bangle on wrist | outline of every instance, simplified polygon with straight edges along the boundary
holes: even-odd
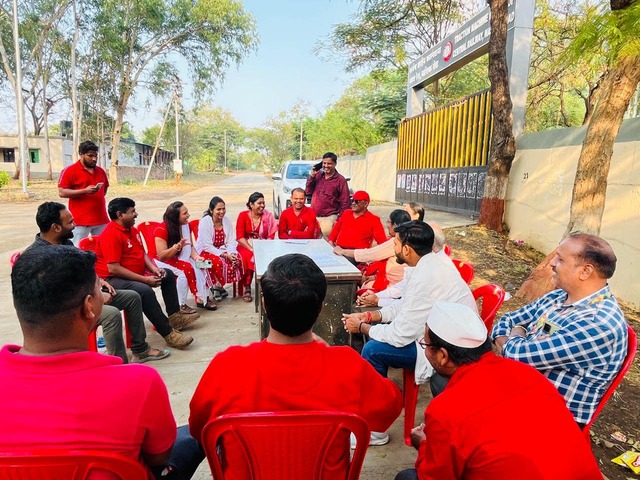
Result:
[[[358,333],[362,334],[363,333],[362,331],[362,327],[363,323],[367,323],[363,321],[359,323],[358,329]]]
[[[519,328],[525,331],[525,332],[527,331],[527,327],[523,325],[516,325],[513,327],[512,328],[516,329],[514,328]]]
[[[373,320],[371,311],[367,311],[365,312],[366,316],[366,323],[367,323],[371,324]]]

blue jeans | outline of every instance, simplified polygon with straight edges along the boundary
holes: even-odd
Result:
[[[389,367],[414,370],[417,356],[415,342],[403,347],[395,347],[383,342],[373,340],[369,340],[364,346],[362,353],[362,357],[370,363],[382,376],[386,378]]]
[[[169,461],[165,465],[153,468],[152,471],[157,479],[176,480],[186,480],[191,479],[201,462],[206,458],[203,450],[199,442],[190,435],[188,425],[184,425],[177,428],[177,437],[173,447]],[[168,466],[172,466],[176,469],[167,476],[161,476],[161,472]]]

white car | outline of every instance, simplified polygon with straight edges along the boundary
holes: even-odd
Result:
[[[279,172],[272,175],[274,181],[273,190],[273,211],[275,218],[279,218],[283,210],[291,206],[291,191],[295,188],[300,188],[305,189],[307,179],[313,166],[320,161],[292,160],[284,163]],[[308,197],[305,205],[309,206],[310,199]]]

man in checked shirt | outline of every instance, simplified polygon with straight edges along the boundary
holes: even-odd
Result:
[[[492,329],[491,338],[501,350],[504,357],[514,359],[533,366],[548,378],[565,398],[568,407],[581,428],[589,422],[603,394],[623,364],[627,350],[627,324],[607,281],[614,273],[617,259],[610,245],[602,239],[594,235],[574,233],[561,242],[550,264],[553,270],[552,282],[558,288],[521,309],[503,316]]]

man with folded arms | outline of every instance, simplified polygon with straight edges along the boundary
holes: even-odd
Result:
[[[100,450],[124,455],[149,467],[162,465],[170,454],[176,435],[176,427],[165,385],[157,372],[145,365],[123,365],[117,357],[87,351],[87,336],[96,328],[103,302],[100,283],[94,269],[95,255],[69,246],[46,246],[26,250],[15,263],[11,275],[13,302],[24,338],[23,346],[5,345],[0,351],[0,376],[4,393],[0,400],[0,451],[9,453],[39,450]]]
[[[483,322],[474,311],[462,304],[436,302],[427,320],[421,352],[439,374],[450,379],[444,391],[430,402],[425,413],[425,422],[411,431],[411,442],[418,452],[415,468],[400,472],[394,480],[443,480],[466,479],[522,480],[562,480],[566,479],[601,480],[602,476],[587,440],[574,421],[561,396],[553,386],[535,369],[521,363],[499,357],[494,354]]]
[[[108,281],[115,289],[127,289],[136,291],[141,296],[143,312],[169,346],[179,349],[184,349],[192,343],[193,338],[178,331],[189,326],[200,316],[196,313],[192,314],[181,313],[178,298],[174,273],[170,270],[160,269],[149,259],[143,247],[140,234],[134,226],[137,215],[134,200],[127,198],[115,198],[109,202],[108,211],[111,221],[100,235],[96,250],[97,259],[96,271],[99,276]],[[158,302],[153,287],[160,286],[167,311],[168,318],[163,312]],[[145,275],[146,270],[151,274]]]
[[[280,217],[278,228],[278,237],[281,239],[317,239],[320,235],[320,228],[314,211],[310,208],[305,206],[305,191],[301,188],[294,188],[291,193],[291,199],[292,205],[283,211]]]

